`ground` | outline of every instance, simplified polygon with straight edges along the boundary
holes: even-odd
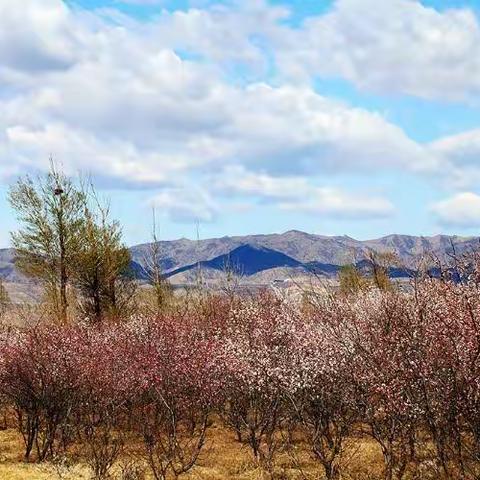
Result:
[[[197,466],[188,474],[182,477],[186,480],[259,480],[269,478],[262,475],[252,458],[248,447],[237,443],[233,434],[220,426],[214,425],[209,432],[207,443]],[[26,463],[22,461],[22,437],[13,429],[0,431],[0,480],[89,480],[87,467],[79,465],[69,472],[65,469],[56,468],[51,464],[47,463],[39,465],[34,463]],[[363,480],[379,478],[381,472],[381,460],[380,453],[376,445],[369,441],[352,440],[350,449],[343,459],[345,470],[349,473],[345,480]],[[276,470],[276,478],[288,480],[317,480],[323,478],[322,469],[312,461],[307,451],[299,447],[296,454],[280,454],[278,461],[278,466]],[[293,467],[297,461],[301,467],[302,473]],[[370,472],[377,472],[378,476],[372,476]]]

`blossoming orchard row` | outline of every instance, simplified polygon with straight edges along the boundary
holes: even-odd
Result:
[[[130,322],[92,327],[44,325],[3,333],[0,352],[0,388],[5,408],[13,410],[25,443],[25,458],[41,461],[59,454],[69,454],[73,444],[80,445],[96,479],[105,478],[130,443],[137,445],[139,454],[156,479],[176,477],[190,470],[198,461],[212,417],[224,423],[250,451],[264,471],[274,473],[277,454],[302,440],[328,479],[341,478],[341,457],[348,439],[369,437],[377,441],[384,458],[384,479],[415,478],[426,464],[436,478],[478,478],[480,455],[480,290],[474,274],[464,283],[425,279],[415,283],[412,293],[371,291],[353,296],[308,294],[301,303],[287,301],[265,294],[246,299],[211,298],[194,307],[152,318],[134,318]]]

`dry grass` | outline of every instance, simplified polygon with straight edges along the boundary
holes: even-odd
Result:
[[[23,441],[21,436],[17,431],[9,429],[0,432],[0,480],[59,480],[60,478],[56,473],[53,465],[47,464],[40,465],[31,463],[24,463],[22,457],[23,453]],[[69,480],[77,480],[88,479],[88,474],[84,468],[82,473],[79,468],[75,470]]]
[[[239,444],[231,433],[218,425],[213,425],[209,432],[206,445],[197,466],[182,478],[190,480],[261,480],[269,478],[256,465],[247,446]],[[51,464],[24,463],[22,458],[23,444],[21,436],[14,429],[0,431],[0,480],[89,480],[88,468],[78,465],[69,471],[65,468],[60,470]],[[381,474],[381,453],[373,442],[362,439],[351,441],[342,460],[346,475],[344,480],[362,480],[379,478]],[[276,463],[275,478],[282,480],[317,480],[323,478],[323,471],[312,459],[303,445],[297,445],[293,451],[280,453]]]

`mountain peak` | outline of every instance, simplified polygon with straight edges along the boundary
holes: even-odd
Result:
[[[243,276],[252,276],[271,269],[271,275],[287,275],[287,271],[298,273],[314,269],[332,277],[341,265],[361,261],[370,250],[395,252],[404,266],[413,268],[420,258],[428,253],[432,253],[442,260],[447,260],[453,241],[458,253],[479,247],[478,239],[441,235],[427,237],[393,234],[378,239],[363,241],[356,240],[346,235],[333,237],[311,234],[294,229],[280,234],[257,235],[215,238],[195,241],[186,239],[159,242],[160,246],[161,266],[166,275],[172,277],[181,272],[188,272],[199,264],[209,272],[220,272],[232,267],[239,270]],[[16,270],[13,263],[13,251],[9,249],[0,250],[0,277],[12,282],[22,281]],[[141,272],[144,260],[149,251],[149,243],[131,247],[132,264],[137,272]]]
[[[274,268],[283,267],[299,267],[302,263],[282,253],[260,245],[253,245],[246,243],[235,248],[229,252],[218,256],[210,260],[191,264],[180,268],[169,273],[169,277],[177,274],[192,270],[200,265],[203,268],[221,271],[234,270],[237,274],[250,276],[262,271]]]

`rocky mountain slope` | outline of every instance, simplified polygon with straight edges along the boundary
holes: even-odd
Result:
[[[445,261],[453,250],[460,252],[480,246],[478,239],[443,235],[431,237],[422,237],[403,235],[391,235],[374,240],[360,241],[347,236],[326,236],[310,234],[298,231],[289,231],[283,234],[257,235],[238,237],[227,237],[195,241],[184,239],[160,242],[163,260],[162,266],[167,273],[172,274],[176,271],[202,262],[202,267],[209,268],[212,261],[221,262],[225,255],[237,256],[239,247],[248,246],[252,249],[265,249],[280,253],[303,265],[316,264],[318,268],[326,273],[337,270],[331,267],[360,262],[371,249],[380,252],[394,252],[406,267],[413,268],[420,259],[427,254],[432,254]],[[135,262],[142,264],[148,249],[148,244],[131,247],[132,257]],[[241,263],[244,271],[255,270],[258,257],[243,255]]]
[[[445,261],[454,249],[458,252],[480,247],[478,238],[453,237],[444,235],[429,237],[422,237],[403,235],[391,235],[374,240],[360,241],[347,236],[328,236],[316,235],[298,231],[289,231],[282,234],[240,236],[209,239],[197,241],[185,239],[160,242],[163,269],[173,283],[189,283],[195,276],[199,265],[206,278],[214,278],[230,269],[257,282],[269,282],[273,278],[304,275],[313,270],[320,275],[334,277],[341,265],[361,262],[370,250],[382,252],[394,252],[406,267],[415,268],[417,262],[426,254],[432,254]],[[22,283],[26,280],[16,271],[13,261],[13,251],[9,249],[0,250],[0,276],[10,283]],[[149,244],[142,244],[131,248],[134,271],[140,279],[142,276],[142,265],[149,249]]]

